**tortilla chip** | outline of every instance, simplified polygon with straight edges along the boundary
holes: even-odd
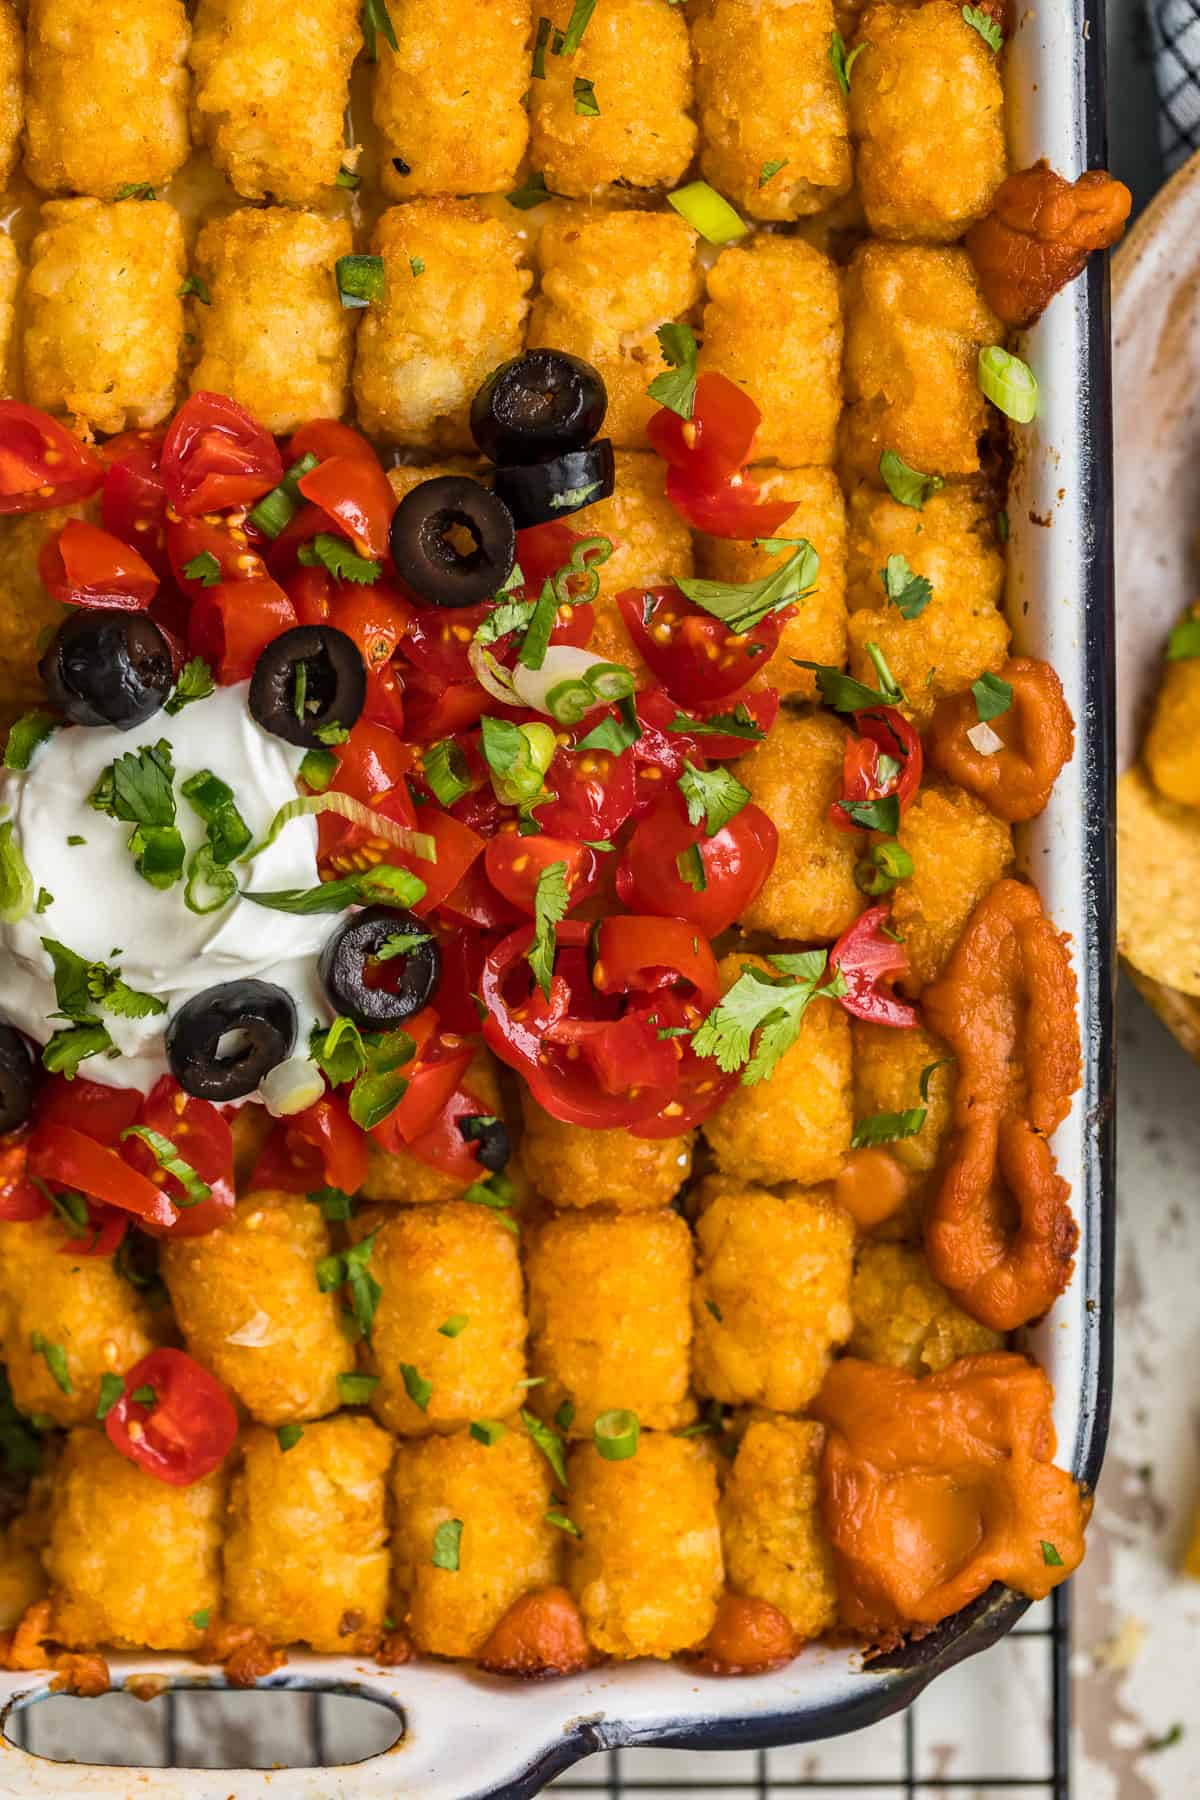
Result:
[[[1200,995],[1200,809],[1181,806],[1160,796],[1140,767],[1123,775],[1118,786],[1118,950],[1144,976],[1186,995]]]

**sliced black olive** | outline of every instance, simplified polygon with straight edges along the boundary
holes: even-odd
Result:
[[[221,1104],[253,1094],[269,1070],[290,1057],[297,1035],[297,1012],[290,995],[278,986],[255,979],[240,979],[210,988],[193,997],[172,1017],[166,1033],[167,1056],[172,1074],[188,1094]]]
[[[250,713],[265,730],[299,747],[318,748],[327,740],[320,733],[338,727],[348,731],[357,723],[365,704],[367,684],[365,663],[357,646],[348,635],[329,625],[294,626],[272,641],[260,655],[251,680],[249,699]]]
[[[171,690],[174,679],[171,651],[164,635],[145,613],[113,608],[80,608],[63,621],[40,661],[39,669],[52,703],[75,725],[132,730],[149,719],[162,707]]]
[[[604,438],[580,450],[571,451],[539,463],[497,468],[494,475],[494,493],[506,504],[519,530],[558,519],[610,496],[615,488],[615,466],[612,442]]]
[[[607,409],[607,392],[599,372],[581,358],[553,349],[533,349],[499,367],[490,374],[474,397],[470,417],[470,429],[481,451],[497,464],[529,464],[587,446],[600,432]]]
[[[516,527],[506,506],[478,482],[465,477],[438,477],[417,485],[400,501],[390,524],[390,550],[399,576],[423,599],[433,605],[454,608],[475,605],[497,593],[506,582],[516,562]]]
[[[459,1118],[457,1122],[460,1133],[465,1141],[479,1143],[478,1162],[484,1168],[494,1173],[504,1170],[510,1156],[510,1144],[507,1131],[503,1121],[493,1115],[469,1115]]]
[[[8,1133],[25,1123],[31,1113],[33,1096],[33,1062],[24,1039],[10,1026],[0,1024],[0,1134]]]
[[[365,1029],[391,1029],[417,1013],[427,1004],[440,978],[440,948],[422,920],[407,910],[379,905],[366,908],[339,928],[327,942],[320,957],[319,973],[331,1005]],[[391,939],[411,937],[421,940],[410,949],[387,955]],[[384,985],[368,985],[366,978],[368,964],[385,975]]]

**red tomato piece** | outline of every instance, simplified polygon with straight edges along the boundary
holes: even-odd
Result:
[[[492,838],[487,844],[484,860],[489,878],[494,886],[522,915],[534,916],[536,891],[541,873],[554,863],[562,863],[572,907],[593,892],[599,884],[600,863],[597,854],[582,842],[546,835],[522,836],[515,831],[506,831]]]
[[[396,498],[376,457],[364,443],[362,454],[332,456],[321,462],[300,479],[297,487],[308,501],[319,506],[349,538],[360,556],[381,560],[388,554],[389,526],[396,504]]]
[[[404,658],[418,669],[447,683],[475,683],[468,653],[474,632],[494,608],[489,601],[475,606],[459,608],[413,607],[400,649]],[[489,648],[501,651],[508,640],[502,638]]]
[[[175,1208],[161,1188],[131,1167],[121,1156],[71,1126],[54,1123],[38,1124],[30,1138],[27,1173],[54,1186],[77,1189],[90,1198],[135,1214],[142,1222],[166,1228],[175,1221]]]
[[[576,544],[585,541],[583,535],[574,531],[562,521],[554,520],[540,525],[523,529],[517,533],[517,562],[524,578],[524,589],[528,597],[537,598],[547,580],[569,565]]]
[[[711,729],[695,733],[698,749],[709,761],[730,760],[747,754],[769,733],[778,715],[780,702],[778,690],[763,686],[727,696],[723,700],[697,704],[688,709],[702,723],[711,727],[714,721],[723,718],[732,718],[734,722],[753,727],[761,736],[748,739],[733,732],[714,733]]]
[[[555,753],[544,783],[556,798],[533,808],[537,821],[550,835],[587,841],[609,841],[633,814],[636,797],[636,766],[632,752],[626,750],[617,755],[599,749],[576,752],[561,748]]]
[[[122,539],[83,520],[70,520],[43,545],[39,558],[39,575],[51,597],[65,605],[145,610],[159,586],[159,579],[153,568]]]
[[[413,611],[397,594],[383,584],[339,586],[330,601],[329,622],[352,639],[362,653],[368,672],[376,671],[390,662],[412,621]]]
[[[189,516],[254,502],[279,483],[284,472],[280,454],[271,436],[246,410],[228,396],[200,391],[193,393],[175,415],[164,440],[161,463],[163,481],[170,504],[179,515]]]
[[[419,821],[407,778],[416,761],[414,749],[387,727],[361,718],[344,743],[332,747],[338,766],[329,790],[344,793],[364,802],[383,817],[407,827],[425,829]],[[335,815],[323,815],[319,824],[320,859],[340,869],[350,864],[338,861],[369,840],[369,831]]]
[[[351,1194],[358,1191],[366,1177],[367,1163],[366,1136],[350,1118],[346,1103],[337,1093],[329,1093],[303,1112],[279,1124],[269,1138],[255,1166],[251,1183],[253,1188],[279,1188],[289,1192],[308,1192],[328,1184]]]
[[[740,1081],[737,1074],[723,1075],[713,1060],[696,1057],[688,1037],[673,1037],[670,1041],[678,1057],[678,1083],[675,1094],[655,1118],[630,1127],[632,1135],[645,1138],[674,1137],[701,1124],[714,1114]],[[703,1022],[704,1011],[696,1001],[671,992],[655,994],[654,1004],[648,1018],[659,1029],[678,1029],[691,1033]]]
[[[182,1183],[160,1169],[152,1150],[140,1139],[128,1136],[122,1144],[122,1155],[131,1165],[163,1188],[177,1208],[176,1216],[166,1228],[149,1222],[145,1228],[153,1236],[194,1237],[205,1235],[228,1221],[234,1209],[233,1141],[230,1125],[216,1105],[186,1094],[172,1077],[166,1074],[156,1083],[142,1105],[137,1122],[170,1140],[179,1156],[211,1190],[209,1198],[191,1205]]]
[[[408,734],[415,743],[427,744],[448,736],[454,736],[476,724],[482,715],[496,710],[496,703],[475,680],[449,684],[419,669],[405,671],[403,679],[406,726]]]
[[[721,487],[709,490],[696,486],[685,471],[669,467],[666,484],[667,496],[680,515],[692,528],[720,538],[746,540],[774,535],[793,511],[795,504],[793,500],[762,501],[757,483],[745,472],[734,473]]]
[[[59,1247],[58,1254],[87,1257],[104,1257],[113,1255],[124,1239],[129,1223],[129,1215],[109,1206],[96,1206],[87,1201],[88,1223],[88,1235],[69,1239]]]
[[[195,599],[212,592],[218,581],[228,583],[267,578],[266,565],[242,528],[202,518],[169,519],[166,529],[166,545],[171,571],[180,587]],[[189,575],[186,570],[202,558],[200,573]]]
[[[286,577],[283,584],[296,612],[298,623],[308,625],[330,623],[334,586],[333,579],[323,567],[298,566]]]
[[[484,1114],[489,1110],[474,1096],[460,1088],[452,1094],[429,1127],[406,1143],[404,1148],[423,1162],[468,1185],[486,1174],[478,1162],[478,1142],[464,1137],[458,1121]]]
[[[698,761],[702,755],[697,741],[668,728],[680,714],[680,708],[660,686],[638,691],[634,701],[642,734],[632,747],[635,766],[636,794],[634,816],[640,818],[653,809],[666,791],[681,775],[685,758]]]
[[[761,419],[761,411],[748,393],[721,372],[707,371],[698,375],[692,417],[689,421],[665,407],[653,414],[646,431],[651,445],[670,467],[685,470],[695,487],[710,491],[721,486],[750,460],[753,441]]]
[[[413,1061],[405,1071],[409,1085],[396,1109],[370,1134],[382,1148],[395,1151],[403,1148],[432,1128],[437,1118],[459,1085],[474,1055],[474,1046],[437,1029],[437,1015],[426,1008],[427,1036],[419,1038],[421,1014],[404,1028],[419,1039],[419,1048]]]
[[[656,994],[666,988],[680,993],[681,985],[690,990],[689,997],[704,1015],[716,1004],[720,996],[720,982],[716,961],[709,943],[682,920],[655,915],[639,916],[616,915],[603,920],[596,930],[593,981],[598,993],[611,994],[636,992]]]
[[[473,863],[484,851],[484,838],[439,807],[425,805],[419,809],[416,829],[433,837],[437,852],[436,861],[431,862],[393,846],[388,847],[388,861],[408,868],[426,883],[426,894],[411,909],[421,916],[426,917],[455,890]]]
[[[838,939],[829,955],[829,970],[841,973],[848,989],[840,998],[842,1006],[853,1015],[878,1024],[901,1028],[915,1027],[920,1021],[914,1008],[898,999],[887,984],[908,970],[908,957],[903,943],[886,935],[891,915],[890,903],[885,901],[864,911],[853,925]]]
[[[122,1087],[110,1087],[79,1074],[69,1081],[62,1075],[50,1075],[40,1085],[36,1095],[33,1115],[35,1126],[54,1124],[70,1126],[99,1143],[112,1147],[119,1143],[122,1132],[137,1120],[143,1097],[137,1089]]]
[[[170,573],[166,549],[166,494],[159,469],[162,437],[147,431],[125,433],[106,442],[100,453],[106,468],[101,495],[101,519],[103,527],[140,552],[161,578]]]
[[[500,892],[489,877],[485,856],[476,859],[461,880],[437,909],[439,920],[454,926],[463,926],[488,932],[509,931],[531,913],[516,906]]]
[[[313,454],[321,461],[336,457],[360,457],[373,461],[377,460],[375,451],[365,438],[352,428],[334,419],[318,419],[305,422],[293,433],[286,446],[286,459],[289,466],[300,460],[307,454]]]
[[[101,486],[104,470],[99,458],[68,429],[45,413],[10,398],[0,400],[0,514],[28,513],[52,509],[89,496]]]
[[[363,718],[369,722],[382,725],[401,735],[406,733],[406,722],[402,681],[395,665],[387,663],[369,672]]]
[[[269,576],[222,583],[203,591],[193,605],[188,641],[191,652],[204,658],[214,670],[219,685],[230,685],[249,679],[263,650],[277,637],[297,623],[295,612],[285,592]]]
[[[188,1486],[217,1469],[236,1441],[239,1420],[233,1404],[224,1386],[194,1358],[173,1347],[154,1349],[124,1374],[124,1392],[105,1416],[104,1428],[113,1446],[125,1457],[158,1479],[177,1486]],[[145,1389],[153,1390],[153,1402],[134,1399],[135,1394]]]
[[[26,1176],[28,1147],[26,1138],[10,1136],[0,1140],[0,1221],[26,1221],[44,1216],[50,1209],[50,1203],[45,1196]]]
[[[671,695],[686,704],[719,700],[746,686],[775,653],[783,624],[793,615],[790,607],[769,614],[749,632],[736,634],[726,624],[689,601],[676,587],[626,590],[617,597],[622,616],[638,651]]]
[[[464,1037],[477,1037],[481,1029],[481,1019],[475,997],[479,995],[483,964],[505,933],[487,933],[472,929],[457,929],[441,939],[442,970],[436,994],[439,1019],[444,1029]]]
[[[895,795],[902,815],[917,793],[923,772],[923,754],[920,738],[911,723],[895,708],[881,707],[855,713],[854,722],[858,736],[848,736],[844,756],[841,802],[869,802]],[[842,830],[861,830],[838,800],[830,803],[829,821]],[[880,756],[888,757],[895,767],[880,772]]]
[[[706,836],[703,823],[692,827],[680,792],[673,789],[653,812],[639,822],[627,846],[616,875],[617,895],[630,910],[684,919],[711,938],[732,926],[759,893],[774,864],[779,838],[774,824],[760,808],[750,802],[714,836]],[[687,868],[698,882],[697,857],[702,862],[704,887],[699,888],[684,877]]]

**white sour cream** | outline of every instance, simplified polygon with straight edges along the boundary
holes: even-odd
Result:
[[[261,730],[247,709],[248,683],[224,688],[172,715],[162,712],[129,733],[106,728],[67,727],[36,751],[29,771],[0,773],[0,816],[10,815],[35,888],[53,896],[42,911],[0,928],[0,1015],[40,1044],[59,1028],[52,962],[40,939],[53,938],[87,959],[118,968],[127,985],[166,1001],[168,1012],[137,1021],[99,1012],[121,1056],[98,1055],[81,1064],[81,1073],[99,1082],[148,1090],[167,1069],[164,1034],[170,1018],[189,997],[224,982],[254,976],[289,992],[297,1006],[300,1043],[315,1021],[332,1017],[320,986],[315,959],[339,921],[336,915],[298,916],[265,909],[238,896],[221,910],[198,916],[185,906],[183,880],[162,892],[140,877],[127,845],[132,827],[90,807],[89,798],[103,772],[117,757],[168,740],[176,769],[177,823],[189,854],[205,840],[205,825],[179,790],[184,779],[208,769],[227,783],[255,841],[261,840],[279,808],[297,796],[296,777],[304,752]],[[251,862],[233,865],[242,890],[310,889],[318,884],[316,821],[301,817],[288,825],[274,844]]]

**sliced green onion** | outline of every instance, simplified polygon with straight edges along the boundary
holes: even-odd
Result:
[[[273,1118],[293,1117],[319,1101],[325,1092],[325,1082],[319,1067],[307,1056],[298,1055],[291,1057],[270,1069],[260,1084],[258,1094]]]
[[[368,830],[372,835],[424,861],[437,862],[436,840],[428,834],[413,831],[396,823],[355,797],[341,792],[326,792],[308,796],[300,796],[281,807],[272,821],[264,838],[248,850],[241,860],[249,863],[273,844],[288,824],[301,817],[332,813]]]
[[[305,503],[297,485],[303,476],[318,466],[319,459],[312,452],[308,452],[287,470],[281,482],[253,507],[248,515],[251,522],[268,537],[275,539],[280,535]]]
[[[337,1374],[336,1381],[341,1403],[348,1405],[358,1405],[367,1403],[380,1378],[376,1376],[354,1373]]]
[[[175,826],[137,826],[129,841],[129,848],[134,853],[137,872],[151,885],[160,890],[165,890],[183,877],[186,848],[181,834]]]
[[[596,697],[587,683],[581,680],[571,679],[557,683],[545,696],[545,704],[551,715],[557,722],[566,726],[572,726],[580,722],[596,706]]]
[[[47,711],[36,710],[24,714],[15,721],[10,729],[3,760],[5,768],[22,771],[28,769],[34,751],[61,727],[62,721]]]
[[[543,1516],[545,1522],[576,1538],[582,1538],[582,1531],[567,1515],[558,1510],[549,1510]]]
[[[385,271],[383,258],[379,255],[347,255],[336,260],[335,275],[343,308],[365,308],[370,302],[382,300],[385,292]]]
[[[469,770],[465,756],[459,745],[451,737],[434,743],[424,752],[422,767],[425,780],[439,803],[447,809],[471,789]]]
[[[868,859],[858,862],[854,872],[855,882],[861,891],[872,897],[879,897],[891,891],[900,880],[909,878],[913,874],[914,866],[912,857],[898,842],[890,841],[873,846]]]
[[[978,380],[981,391],[1007,417],[1019,424],[1027,424],[1037,416],[1039,393],[1037,379],[1029,366],[996,344],[980,349],[978,360]]]
[[[423,1412],[427,1411],[433,1388],[432,1381],[422,1376],[414,1365],[401,1362],[399,1368],[408,1398]]]
[[[622,665],[611,663],[596,663],[585,678],[593,693],[599,699],[613,703],[636,691],[636,681],[633,673]]]
[[[214,861],[221,866],[227,866],[248,847],[252,840],[252,834],[237,808],[232,789],[211,771],[205,768],[181,783],[181,791],[194,810],[205,823]]]
[[[308,751],[300,766],[298,773],[299,779],[316,794],[325,793],[334,778],[338,768],[338,760],[331,751],[320,749]]]
[[[217,865],[211,845],[207,841],[198,847],[188,862],[184,900],[189,911],[200,916],[219,911],[238,894],[238,881],[230,868]]]
[[[278,1426],[276,1431],[277,1441],[281,1452],[285,1453],[294,1448],[304,1435],[302,1426],[294,1423]]]
[[[174,1143],[167,1137],[149,1127],[134,1125],[121,1132],[121,1142],[133,1136],[140,1139],[151,1151],[162,1170],[179,1182],[185,1191],[186,1199],[173,1194],[168,1196],[176,1207],[185,1208],[197,1205],[211,1197],[211,1188],[188,1162],[180,1156]]]
[[[601,1413],[596,1419],[593,1428],[593,1437],[596,1449],[603,1458],[615,1461],[630,1458],[636,1453],[640,1434],[640,1424],[636,1413],[622,1408]]]
[[[450,1316],[437,1328],[440,1335],[454,1340],[466,1327],[469,1321],[469,1315],[461,1312]]]
[[[1189,660],[1200,656],[1200,617],[1188,616],[1179,622],[1172,630],[1169,636],[1166,654],[1167,661],[1176,661]]]
[[[506,1433],[507,1427],[500,1421],[486,1419],[470,1422],[469,1435],[476,1441],[492,1448]]]
[[[597,0],[574,0],[572,12],[561,41],[554,46],[554,53],[558,55],[571,55],[578,49],[597,4]]]
[[[463,1521],[456,1519],[448,1519],[439,1524],[434,1531],[431,1561],[434,1567],[450,1572],[458,1572],[460,1565],[460,1549],[463,1530]]]
[[[13,924],[25,917],[33,907],[35,895],[33,880],[21,849],[14,836],[15,824],[11,819],[0,825],[0,923]]]
[[[706,241],[718,245],[729,243],[747,235],[748,228],[733,207],[705,181],[695,181],[667,195],[668,202]]]

